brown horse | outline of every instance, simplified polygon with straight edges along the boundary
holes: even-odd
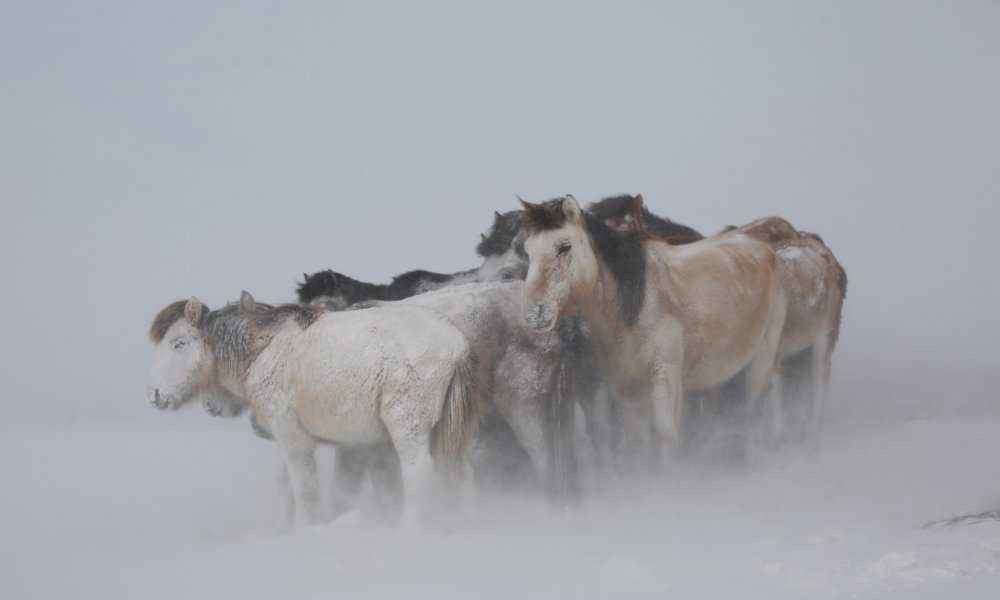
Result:
[[[766,244],[739,232],[677,247],[646,235],[615,232],[596,217],[582,211],[572,195],[539,204],[524,203],[525,248],[530,262],[524,293],[526,321],[536,329],[551,329],[560,318],[580,313],[590,327],[599,362],[632,422],[625,429],[640,444],[650,441],[649,421],[662,442],[676,443],[684,433],[680,429],[683,393],[717,387],[746,367],[748,371],[747,400],[760,399],[770,383],[777,384],[776,356],[785,314],[785,301],[779,285],[775,252]]]

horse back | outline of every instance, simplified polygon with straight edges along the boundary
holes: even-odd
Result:
[[[657,287],[669,290],[663,301],[667,303],[662,309],[678,320],[684,331],[684,361],[692,386],[710,385],[743,367],[756,351],[765,332],[784,302],[778,284],[776,255],[768,244],[743,234],[735,233],[658,251],[657,261],[663,280]]]
[[[295,412],[303,426],[316,438],[347,445],[386,442],[380,411],[381,399],[391,396],[408,395],[421,404],[414,412],[425,415],[439,415],[445,396],[444,390],[457,364],[468,356],[468,347],[462,334],[438,316],[421,308],[391,306],[354,311],[326,313],[306,330],[284,332],[272,342],[273,351],[255,376],[264,391],[273,387],[283,391],[284,400]]]

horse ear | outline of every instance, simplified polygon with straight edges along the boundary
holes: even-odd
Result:
[[[186,302],[184,309],[184,317],[192,324],[196,326],[199,324],[204,313],[204,305],[195,297],[193,297]]]
[[[630,209],[633,225],[633,229],[637,232],[641,231],[645,229],[645,223],[643,214],[644,204],[644,200],[641,194],[633,196]]]
[[[253,312],[255,309],[256,303],[253,297],[249,292],[244,290],[241,294],[240,300],[239,302],[241,312]]]
[[[498,222],[502,220],[502,216],[500,212],[495,210],[494,213],[494,218],[495,222]]]
[[[567,194],[563,199],[562,208],[567,221],[577,224],[582,224],[583,220],[582,210],[574,196]]]

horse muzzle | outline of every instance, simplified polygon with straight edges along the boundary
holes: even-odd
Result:
[[[165,410],[169,408],[177,409],[179,407],[179,403],[175,402],[170,397],[160,393],[159,388],[154,388],[149,395],[150,404],[154,407],[160,410]]]

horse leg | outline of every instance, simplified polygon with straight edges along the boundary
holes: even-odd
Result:
[[[607,387],[602,385],[592,390],[590,394],[578,397],[577,402],[584,414],[587,433],[593,449],[595,466],[599,472],[607,469],[611,458],[611,404],[610,393]]]
[[[414,401],[402,393],[383,395],[380,416],[398,457],[404,495],[401,520],[404,527],[410,529],[416,527],[422,519],[430,516],[429,511],[435,505],[434,498],[438,481],[438,473],[431,452],[431,432],[435,421],[428,419],[421,419],[419,410],[415,410]],[[437,389],[408,390],[417,397],[433,394]],[[442,385],[438,395],[443,398],[446,385]]]
[[[284,457],[280,456],[278,461],[276,479],[278,494],[279,513],[277,527],[278,531],[283,532],[289,531],[294,527],[296,514],[295,502],[290,475]]]
[[[300,514],[307,524],[316,524],[322,521],[322,515],[315,454],[316,443],[313,439],[299,424],[293,413],[275,424],[272,432],[283,452],[293,491],[296,509],[302,509]]]
[[[369,472],[372,484],[376,515],[379,520],[390,521],[398,520],[403,504],[400,468],[400,464],[396,453],[391,446],[379,446],[371,450],[372,454],[369,463]]]
[[[421,519],[428,517],[430,509],[434,506],[434,496],[437,479],[437,475],[430,449],[430,431],[418,434],[397,429],[395,433],[390,428],[390,434],[399,459],[401,475],[404,493],[402,519],[403,526],[412,529],[418,525]]]
[[[749,423],[758,423],[750,430],[756,430],[759,437],[772,443],[777,443],[776,432],[780,431],[780,423],[782,419],[780,358],[778,354],[781,340],[781,334],[785,320],[785,307],[784,298],[779,295],[769,319],[761,341],[761,345],[750,364],[747,375],[746,396],[747,408],[750,419]],[[760,415],[765,392],[767,392],[766,415]]]
[[[809,436],[814,446],[818,451],[822,430],[822,422],[825,405],[829,401],[831,372],[831,358],[832,351],[829,334],[824,334],[817,339],[812,351],[811,380],[811,399],[809,415]]]
[[[335,468],[330,493],[331,508],[330,519],[334,519],[357,507],[366,470],[368,466],[369,458],[367,448],[357,448],[337,447],[335,453]]]
[[[622,473],[635,473],[639,466],[641,456],[648,455],[652,444],[652,428],[649,418],[650,408],[647,400],[628,397],[619,393],[616,397],[621,418],[622,432],[622,437],[617,455],[619,463],[618,471]]]
[[[652,456],[654,462],[660,462],[682,446],[687,433],[682,426],[684,415],[684,398],[682,384],[682,362],[676,360],[670,361],[660,360],[655,363],[652,370],[648,402],[652,412],[654,429],[659,439],[654,442],[658,445]]]

